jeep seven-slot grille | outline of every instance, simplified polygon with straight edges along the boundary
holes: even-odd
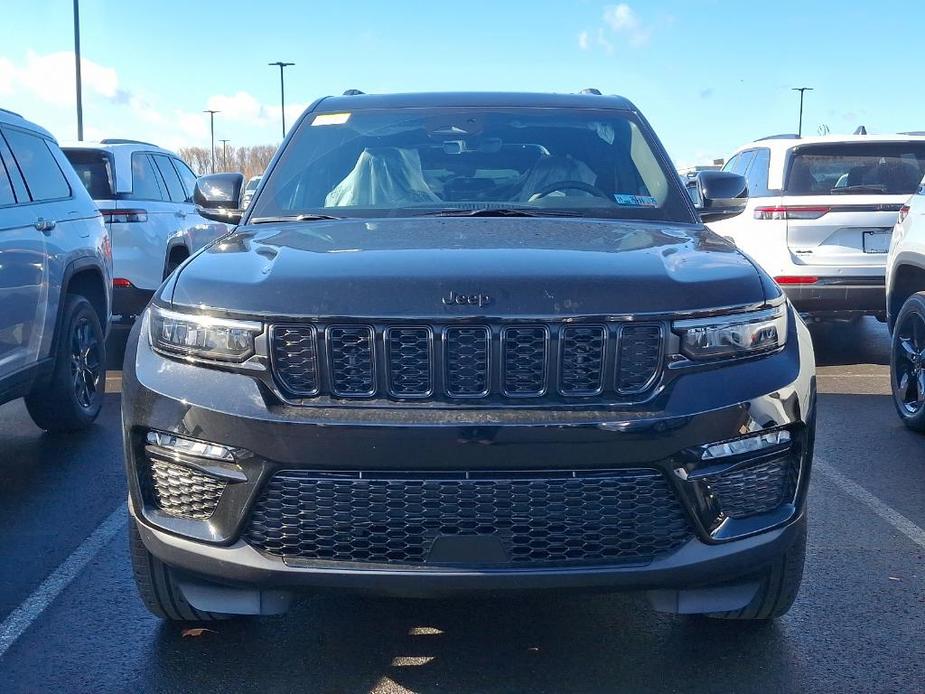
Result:
[[[337,561],[410,565],[492,564],[496,566],[603,565],[624,562],[648,562],[678,548],[693,535],[680,501],[662,473],[653,469],[623,469],[619,470],[473,473],[330,473],[307,471],[281,471],[268,480],[253,508],[243,539],[256,548],[291,561]]]
[[[552,324],[505,323],[498,325],[315,325],[307,323],[272,326],[270,351],[275,379],[284,393],[301,399],[323,394],[337,398],[372,397],[454,399],[502,398],[525,401],[542,398],[593,398],[642,399],[654,386],[662,369],[664,330],[659,323],[619,323],[604,325],[574,323]]]

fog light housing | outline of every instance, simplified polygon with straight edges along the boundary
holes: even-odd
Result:
[[[701,449],[701,460],[712,460],[756,452],[790,443],[791,439],[790,432],[784,428],[768,432],[763,432],[728,441],[705,445]]]
[[[156,431],[149,431],[146,436],[147,443],[169,451],[196,457],[224,461],[234,461],[234,456],[231,448],[217,444],[185,438],[164,432]]]

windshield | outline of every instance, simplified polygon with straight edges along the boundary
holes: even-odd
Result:
[[[370,109],[352,113],[309,114],[285,149],[256,202],[250,219],[322,214],[337,216],[410,216],[443,211],[513,209],[540,214],[560,212],[592,217],[693,221],[687,202],[682,198],[677,181],[670,181],[633,113],[615,110],[515,108],[489,109],[467,108],[437,109],[408,108],[404,109]]]
[[[854,142],[804,146],[794,150],[785,189],[787,195],[874,194],[895,195],[912,195],[925,174],[925,143],[917,142],[904,143],[900,142]]]

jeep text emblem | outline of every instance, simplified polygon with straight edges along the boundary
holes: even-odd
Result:
[[[454,291],[450,291],[449,295],[442,298],[442,302],[447,306],[466,305],[475,305],[482,307],[491,303],[491,296],[481,293],[468,295],[464,294],[458,294]]]

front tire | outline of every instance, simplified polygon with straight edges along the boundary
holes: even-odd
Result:
[[[190,605],[177,585],[173,572],[169,567],[151,554],[143,544],[134,519],[129,518],[129,542],[133,574],[139,595],[143,603],[150,613],[161,619],[179,622],[207,622],[228,619],[230,615],[200,611]]]
[[[767,569],[759,589],[752,601],[742,609],[728,612],[712,613],[707,616],[717,619],[763,621],[779,618],[787,613],[794,603],[801,584],[805,561],[807,529],[804,521],[799,537],[789,549]]]
[[[912,296],[905,302],[896,318],[892,336],[890,372],[893,401],[900,418],[906,426],[915,431],[925,432],[925,291]]]
[[[106,359],[105,339],[99,318],[87,298],[69,293],[64,300],[61,334],[57,336],[54,368],[49,381],[26,396],[25,401],[28,412],[37,426],[51,432],[68,432],[86,428],[96,419],[102,406],[105,387]]]

